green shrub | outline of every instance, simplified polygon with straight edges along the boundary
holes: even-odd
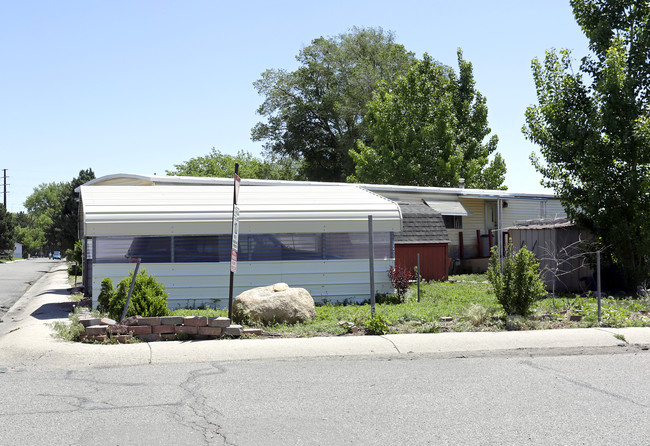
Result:
[[[57,321],[50,325],[54,332],[52,336],[56,338],[71,341],[81,341],[81,336],[84,332],[84,327],[80,322],[80,315],[79,311],[80,307],[76,307],[73,313],[68,314],[69,322],[63,321]]]
[[[137,276],[126,317],[135,315],[139,315],[143,317],[165,316],[169,314],[167,303],[168,294],[165,290],[163,285],[157,282],[154,276],[150,275],[143,269]],[[107,312],[112,319],[119,320],[121,319],[133,276],[132,270],[127,277],[120,281],[114,291],[110,278],[106,278],[102,281],[102,285],[100,295],[98,296],[99,310]]]
[[[373,335],[383,335],[387,333],[389,329],[389,324],[387,320],[382,316],[378,313],[376,313],[365,322],[366,334]]]
[[[502,268],[499,262],[497,247],[492,248],[487,275],[498,301],[502,306],[507,315],[519,315],[526,316],[534,302],[545,294],[544,284],[540,276],[539,264],[533,253],[529,251],[524,247],[515,253],[511,245],[509,243],[503,260],[504,264]]]
[[[109,311],[110,301],[114,298],[115,294],[112,281],[110,278],[107,277],[102,280],[100,293],[98,296],[98,306],[97,311],[104,313],[108,313]]]

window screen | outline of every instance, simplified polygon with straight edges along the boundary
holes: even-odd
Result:
[[[222,234],[210,236],[122,237],[95,237],[96,263],[125,263],[134,261],[139,257],[145,263],[230,262],[231,236]],[[268,261],[334,259],[368,259],[368,233],[284,233],[282,234],[239,234],[238,261]],[[391,258],[391,233],[374,233],[375,259]]]
[[[230,235],[220,235],[218,236],[177,236],[173,237],[173,244],[174,248],[173,252],[174,262],[223,262],[230,261],[231,238]]]

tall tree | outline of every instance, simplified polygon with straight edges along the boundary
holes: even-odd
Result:
[[[498,140],[496,134],[488,138],[491,131],[488,126],[486,100],[475,88],[472,64],[464,60],[460,48],[458,52],[459,75],[450,68],[435,61],[427,54],[404,75],[389,83],[382,83],[369,103],[366,119],[373,141],[370,145],[360,140],[356,150],[350,150],[355,164],[355,174],[349,178],[353,181],[390,184],[449,187],[458,185],[460,178],[464,178],[468,187],[497,189],[504,188],[505,164],[500,155],[495,152]]]
[[[12,213],[7,212],[4,205],[0,203],[0,257],[6,257],[11,258],[14,250],[14,235],[12,219]]]
[[[65,251],[73,248],[79,237],[79,204],[77,195],[75,191],[76,188],[95,178],[94,171],[90,168],[85,170],[81,170],[78,176],[71,181],[66,187],[62,197],[61,208],[61,212],[53,217],[53,225],[55,229],[55,236],[58,249],[64,252]]]
[[[257,112],[266,118],[266,122],[260,122],[252,129],[252,140],[264,142],[266,151],[281,157],[303,160],[302,172],[307,179],[318,181],[344,181],[353,171],[353,164],[349,152],[359,140],[370,144],[371,140],[364,122],[366,104],[372,97],[372,92],[380,80],[391,80],[408,69],[413,57],[403,46],[395,43],[393,33],[384,31],[380,28],[354,28],[349,32],[333,37],[320,37],[312,41],[310,45],[302,49],[296,58],[300,65],[298,69],[291,72],[280,69],[267,70],[254,85],[260,95],[266,97]]]
[[[299,173],[300,163],[289,158],[261,160],[255,157],[249,152],[239,151],[236,156],[224,154],[214,148],[207,156],[196,157],[175,166],[175,170],[166,171],[167,175],[184,176],[217,177],[227,178],[233,175],[235,163],[239,163],[239,175],[243,178],[282,180],[298,180],[303,179]]]
[[[647,279],[650,273],[650,104],[650,3],[631,0],[571,0],[574,16],[588,39],[591,54],[583,59],[578,70],[574,70],[570,51],[548,51],[543,62],[533,59],[532,66],[539,104],[527,108],[524,134],[540,147],[541,157],[532,156],[534,165],[544,176],[544,184],[555,189],[570,216],[598,236],[605,245],[611,247],[612,258],[623,274],[624,285],[630,291]]]
[[[32,219],[32,228],[37,228],[44,234],[45,242],[43,247],[48,250],[59,249],[58,244],[59,243],[58,228],[55,224],[55,220],[61,214],[63,201],[70,188],[69,183],[59,182],[43,183],[35,188],[32,194],[28,196],[24,204]]]

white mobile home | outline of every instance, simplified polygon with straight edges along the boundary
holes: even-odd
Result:
[[[229,286],[233,184],[225,180],[154,184],[134,176],[117,175],[94,180],[79,188],[81,200],[81,229],[85,245],[84,285],[96,304],[101,282],[106,276],[116,282],[127,276],[136,258],[141,258],[142,266],[164,284],[169,294],[169,307],[223,306],[228,298]],[[234,295],[251,288],[281,282],[308,289],[316,301],[360,301],[369,299],[368,216],[373,215],[375,249],[375,286],[377,292],[388,292],[392,289],[386,273],[393,260],[393,233],[401,230],[401,213],[396,203],[353,185],[258,183],[243,183],[239,194],[240,222],[238,259]]]

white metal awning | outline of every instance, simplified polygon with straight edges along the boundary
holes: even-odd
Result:
[[[231,229],[233,185],[197,186],[98,186],[80,186],[83,215],[84,235],[90,236],[133,235],[172,235],[229,234]],[[238,202],[240,210],[240,233],[303,233],[326,232],[366,232],[368,228],[368,215],[372,215],[374,232],[401,231],[401,213],[397,204],[387,199],[353,185],[322,186],[310,185],[241,187]]]
[[[438,212],[443,215],[450,216],[472,216],[472,213],[466,209],[460,201],[456,200],[425,200],[425,203],[430,207]]]

